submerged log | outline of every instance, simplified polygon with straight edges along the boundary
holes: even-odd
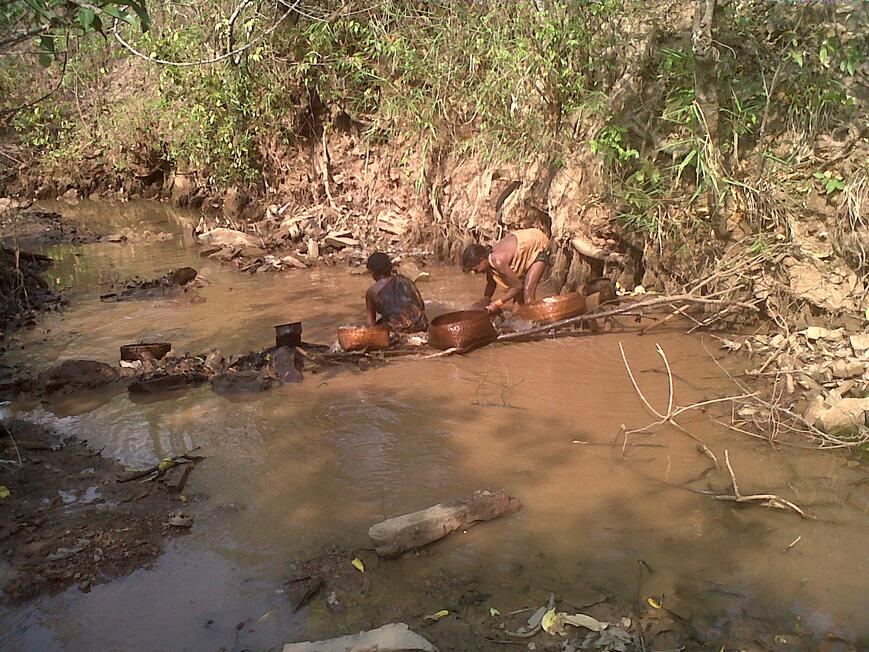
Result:
[[[369,536],[375,543],[377,554],[382,557],[393,557],[436,541],[461,528],[466,528],[476,522],[489,520],[518,511],[521,507],[521,501],[508,495],[505,489],[479,490],[466,497],[445,503],[441,503],[426,509],[386,520],[371,527],[368,532]]]

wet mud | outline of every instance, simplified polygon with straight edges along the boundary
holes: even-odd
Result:
[[[56,594],[72,586],[85,593],[95,586],[149,564],[162,552],[164,538],[185,531],[169,523],[174,510],[188,509],[180,492],[161,481],[145,483],[119,483],[125,469],[122,465],[90,448],[79,438],[65,437],[41,425],[13,420],[0,427],[0,437],[6,462],[1,476],[5,492],[0,504],[3,524],[0,533],[4,549],[3,589],[6,600],[19,604],[42,594]]]

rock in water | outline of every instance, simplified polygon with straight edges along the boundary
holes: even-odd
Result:
[[[248,370],[236,372],[227,372],[214,376],[211,381],[213,389],[216,393],[226,395],[230,394],[255,393],[266,391],[271,387],[274,381],[265,375],[254,370]]]
[[[253,236],[240,231],[223,227],[219,227],[201,234],[198,238],[201,243],[213,245],[248,246],[257,246],[261,243]]]
[[[310,641],[286,644],[283,648],[283,652],[349,652],[353,650],[375,650],[379,652],[417,651],[432,652],[437,652],[437,648],[424,638],[409,629],[405,623],[392,623],[370,631],[362,631],[357,634],[319,641]]]
[[[198,271],[191,267],[182,267],[169,273],[168,278],[171,283],[181,286],[185,286],[196,278]]]
[[[302,372],[304,365],[300,355],[295,351],[285,346],[281,346],[275,353],[272,360],[272,369],[276,378],[282,382],[302,382]]]
[[[413,549],[418,548],[443,538],[459,528],[466,528],[476,522],[491,520],[503,515],[513,513],[522,507],[520,501],[508,495],[504,488],[491,490],[478,490],[466,497],[446,503],[441,503],[423,510],[386,520],[369,528],[369,537],[375,542],[377,554],[383,557],[393,557]]]
[[[862,429],[869,427],[869,398],[845,398],[831,401],[829,405],[819,398],[807,408],[805,415],[806,420],[826,433],[845,436],[857,433]]]
[[[120,379],[120,374],[114,367],[102,362],[90,360],[65,360],[60,363],[40,376],[40,381],[45,392],[50,393],[66,389],[95,388],[115,382]]]

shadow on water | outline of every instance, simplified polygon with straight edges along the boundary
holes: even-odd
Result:
[[[798,615],[806,630],[864,636],[858,609],[865,598],[853,568],[866,530],[835,504],[818,513],[824,520],[806,523],[790,514],[754,507],[741,509],[672,487],[698,475],[707,463],[684,434],[665,430],[635,441],[660,447],[611,446],[621,422],[634,427],[649,422],[629,384],[609,369],[618,356],[617,337],[601,336],[581,349],[581,342],[560,341],[484,349],[462,358],[398,363],[378,370],[335,376],[324,387],[311,375],[302,384],[232,402],[201,388],[161,405],[133,406],[121,396],[65,425],[92,434],[91,443],[126,461],[151,460],[201,444],[209,458],[194,474],[190,489],[197,521],[193,534],[175,542],[153,568],[82,594],[72,593],[42,602],[33,613],[70,649],[119,644],[121,632],[129,649],[144,649],[158,630],[185,650],[233,645],[239,621],[248,623],[240,635],[240,646],[266,650],[284,641],[331,636],[399,618],[410,620],[452,605],[461,593],[482,592],[502,613],[542,603],[551,590],[567,604],[585,604],[604,595],[629,605],[638,597],[638,559],[655,571],[644,575],[639,597],[664,597],[668,608],[712,634],[773,623],[790,632]],[[289,562],[314,557],[329,549],[368,548],[367,527],[381,520],[488,486],[503,486],[525,503],[520,513],[455,534],[418,555],[377,565],[366,600],[337,616],[327,611],[322,595],[298,615],[279,593]],[[788,452],[767,452],[726,435],[701,414],[684,424],[718,451],[728,447],[743,486],[788,494],[791,484],[811,511],[814,503],[804,492],[813,482],[802,481],[803,459]],[[519,383],[506,396],[514,409],[474,405],[482,379],[493,385]],[[621,338],[638,369],[654,363],[654,344],[625,334]],[[846,482],[852,471],[826,457],[825,478]],[[666,387],[640,380],[654,404],[666,403]],[[704,397],[677,380],[676,393],[686,401]],[[726,490],[727,477],[710,475],[706,486]],[[674,366],[685,368],[691,355],[672,355]],[[781,550],[798,535],[803,541],[786,555]],[[659,341],[669,347],[682,340],[665,333]],[[27,628],[21,640],[30,641],[40,629]],[[837,542],[838,554],[829,554],[830,542]]]

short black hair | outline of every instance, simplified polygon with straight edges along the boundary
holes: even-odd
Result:
[[[392,262],[387,254],[380,252],[374,252],[368,257],[366,265],[367,269],[373,273],[382,276],[388,275],[392,272],[393,268]]]
[[[488,248],[479,244],[469,244],[464,250],[461,257],[461,266],[464,271],[469,271],[475,268],[480,262],[486,258],[489,252]]]

